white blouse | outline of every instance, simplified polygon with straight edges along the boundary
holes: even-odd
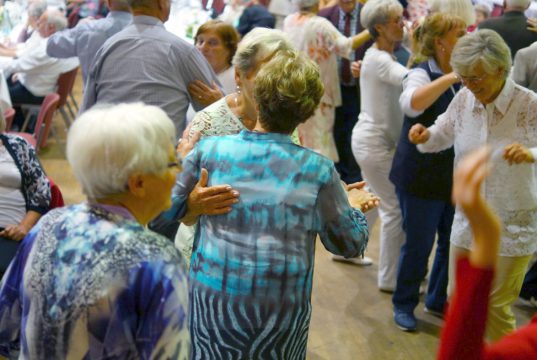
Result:
[[[21,191],[21,175],[13,159],[5,147],[0,142],[0,227],[5,227],[9,225],[19,224],[26,214],[26,203],[23,195]]]
[[[532,254],[537,250],[537,164],[520,164],[511,166],[500,156],[502,147],[517,142],[531,149],[535,157],[537,153],[537,102],[537,95],[507,79],[504,87],[494,102],[485,106],[466,88],[461,89],[446,110],[429,129],[431,136],[427,142],[417,146],[421,152],[438,152],[454,145],[456,164],[469,152],[487,144],[498,150],[498,156],[493,156],[493,169],[491,174],[485,181],[482,187],[483,196],[495,208],[503,223],[503,228],[500,256],[522,256]],[[451,234],[451,241],[454,245],[468,249],[471,245],[472,234],[468,222],[460,208],[457,208]]]
[[[366,146],[382,146],[387,149],[394,149],[398,141],[404,117],[398,101],[402,91],[402,82],[409,70],[397,62],[392,55],[375,47],[371,47],[367,51],[363,60],[360,77],[361,99],[361,110],[358,122],[353,131],[353,141]]]

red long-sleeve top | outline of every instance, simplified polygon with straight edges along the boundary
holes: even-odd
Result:
[[[467,258],[460,258],[457,263],[456,284],[455,293],[450,303],[444,328],[442,332],[440,346],[437,359],[443,360],[522,360],[537,359],[537,316],[533,318],[531,323],[491,345],[487,345],[484,341],[484,336],[489,300],[489,296],[494,273],[492,269],[484,269],[473,267]]]

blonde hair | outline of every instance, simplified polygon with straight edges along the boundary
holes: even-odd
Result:
[[[435,53],[435,40],[443,37],[452,30],[458,28],[466,29],[466,26],[464,20],[456,15],[439,12],[430,15],[425,18],[422,24],[415,29],[413,35],[413,55],[411,61],[411,65],[417,64],[427,60],[430,57],[434,57]]]
[[[302,53],[297,51],[280,51],[268,62],[262,68],[256,76],[254,95],[259,108],[259,120],[264,129],[272,132],[290,134],[298,125],[311,117],[315,111],[323,94],[324,89],[317,64]]]

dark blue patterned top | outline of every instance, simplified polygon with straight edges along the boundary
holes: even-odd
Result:
[[[187,282],[182,258],[167,239],[145,229],[123,208],[83,204],[55,210],[44,216],[23,241],[16,256],[4,277],[0,291],[0,355],[13,357],[21,350],[21,358],[42,359],[186,359],[189,355],[190,340],[187,328]]]

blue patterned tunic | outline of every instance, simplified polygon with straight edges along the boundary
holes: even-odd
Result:
[[[168,240],[143,228],[124,208],[82,204],[56,210],[44,216],[24,240],[3,281],[0,291],[0,355],[14,357],[20,350],[20,359],[188,359],[190,343],[187,325],[187,283],[183,260]]]
[[[191,287],[190,305],[193,359],[305,359],[311,308],[310,302],[314,261],[315,241],[318,233],[325,248],[334,253],[350,257],[362,254],[367,243],[368,233],[365,218],[360,211],[351,208],[332,161],[306,148],[293,144],[289,136],[244,131],[237,135],[204,138],[184,161],[184,170],[179,176],[174,192],[174,205],[169,214],[181,217],[185,211],[185,200],[197,181],[201,167],[209,171],[209,185],[230,184],[240,192],[240,200],[227,215],[201,217],[196,235],[190,273]]]

